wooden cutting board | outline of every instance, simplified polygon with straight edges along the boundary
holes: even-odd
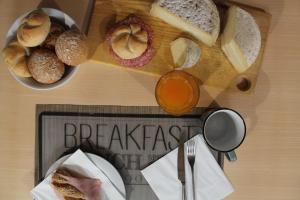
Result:
[[[261,65],[269,30],[271,15],[261,9],[239,4],[238,5],[252,14],[260,28],[262,39],[262,48],[258,58],[251,68],[243,74],[238,74],[233,67],[220,48],[221,43],[219,38],[213,47],[208,47],[202,43],[194,39],[188,34],[165,23],[159,19],[149,15],[149,13],[153,0],[96,0],[92,14],[91,21],[88,33],[88,41],[91,51],[91,60],[107,66],[116,67],[120,67],[124,69],[131,70],[151,75],[160,76],[174,69],[174,66],[170,49],[170,43],[181,36],[193,39],[194,41],[198,43],[202,50],[201,60],[192,68],[185,70],[199,79],[201,84],[216,87],[223,89],[229,89],[232,91],[240,91],[237,87],[237,83],[242,80],[241,89],[250,92],[254,91],[257,78]],[[156,53],[153,59],[148,64],[141,68],[130,68],[121,66],[113,59],[109,53],[108,48],[105,42],[105,34],[108,28],[118,21],[132,13],[135,14],[144,20],[144,22],[151,26],[154,32],[154,46]],[[223,3],[217,3],[220,12],[222,27],[221,25],[221,32],[226,20],[225,15],[229,5],[237,3],[226,1],[217,1]]]

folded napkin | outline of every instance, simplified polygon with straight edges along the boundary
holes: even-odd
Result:
[[[195,189],[196,199],[203,200],[221,200],[233,192],[233,188],[231,184],[228,180],[205,143],[203,138],[200,134],[191,139],[194,140],[196,145],[196,155],[194,169]],[[182,187],[181,183],[178,179],[177,164],[177,159],[178,149],[175,149],[160,159],[143,170],[142,173],[154,192],[160,200],[182,200]],[[187,194],[187,199],[193,199],[192,194],[192,184],[191,169],[188,163],[187,157],[185,152],[186,188]],[[185,150],[186,152],[186,144],[185,145]]]
[[[102,172],[102,170],[98,169],[94,164],[81,150],[78,150],[73,154],[65,161],[63,163],[60,167],[65,167],[84,176],[91,178],[98,179],[101,181],[101,199],[104,200],[108,199],[111,200],[125,200],[125,197],[117,190],[106,176]],[[53,173],[47,177],[38,185],[31,191],[32,197],[36,200],[59,200],[54,190],[51,185],[51,181]]]

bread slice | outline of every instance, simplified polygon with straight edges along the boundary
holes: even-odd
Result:
[[[157,17],[169,24],[191,34],[197,39],[209,46],[213,46],[218,37],[220,29],[220,20],[219,13],[216,6],[212,0],[156,0],[152,5],[150,12],[151,16]]]
[[[259,28],[254,19],[248,12],[236,6],[229,7],[227,22],[223,33],[221,37],[221,45],[222,49],[232,64],[239,73],[245,72],[256,60],[259,54],[261,47],[261,34]]]
[[[76,200],[86,199],[84,194],[78,190],[78,189],[68,183],[68,181],[61,175],[72,177],[72,172],[65,168],[59,168],[52,176],[52,184],[53,188],[63,196],[64,196],[64,199],[67,200],[78,199]]]
[[[86,199],[84,195],[85,194],[83,194],[76,188],[75,187],[68,184],[64,184],[53,182],[52,184],[55,190],[61,194],[65,197],[69,197],[77,199]]]

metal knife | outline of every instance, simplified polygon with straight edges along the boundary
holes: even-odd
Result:
[[[177,162],[178,172],[178,179],[181,181],[182,185],[182,200],[186,200],[186,196],[185,181],[185,163],[184,152],[184,148],[185,136],[183,132],[180,137],[180,141],[178,148],[178,158]]]

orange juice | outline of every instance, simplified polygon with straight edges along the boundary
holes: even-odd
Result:
[[[167,112],[174,115],[181,115],[189,111],[197,105],[199,98],[199,87],[197,82],[193,76],[183,71],[179,70],[174,71],[170,72],[163,76],[161,78],[157,84],[156,89],[156,98],[159,105]]]

